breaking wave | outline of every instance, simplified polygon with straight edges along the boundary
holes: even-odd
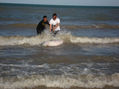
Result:
[[[21,76],[14,78],[10,78],[6,81],[1,78],[0,79],[0,89],[12,89],[27,88],[32,88],[40,86],[53,87],[65,88],[76,87],[94,88],[102,88],[106,86],[108,86],[119,87],[119,74],[117,73],[115,74],[113,74],[109,76],[106,75],[96,76],[92,74],[84,75],[75,75],[71,76],[61,75],[34,75],[27,77],[29,76],[22,78],[24,77],[19,77]]]
[[[3,70],[1,74],[3,74],[0,78],[0,89],[22,89],[29,88],[31,89],[35,87],[45,86],[46,87],[50,87],[67,88],[76,87],[93,88],[102,88],[106,86],[119,87],[119,73],[113,73],[109,74],[103,71],[103,69],[106,70],[111,66],[111,63],[99,63],[95,64],[91,63],[71,64],[67,65],[63,64],[42,64],[40,65],[24,64],[3,64],[1,62],[0,67],[8,70]],[[119,65],[118,63],[115,63],[115,65]],[[99,67],[103,67],[101,69],[97,68]],[[11,69],[6,69],[9,68]],[[109,68],[108,70],[110,70]],[[98,67],[95,67],[96,66]],[[12,75],[14,76],[11,76]]]
[[[113,43],[111,44],[115,43],[119,43],[119,39],[118,37],[116,38],[111,38],[107,37],[103,38],[93,37],[77,37],[70,34],[72,33],[68,32],[60,32],[55,38],[52,33],[51,35],[50,32],[47,31],[45,32],[41,35],[37,36],[33,36],[29,37],[25,36],[0,36],[0,46],[15,45],[23,45],[27,44],[32,46],[35,45],[40,45],[44,42],[50,41],[53,40],[63,40],[64,42],[65,44],[65,42],[78,43],[89,43],[94,44],[92,43],[97,44],[99,43],[100,44]]]

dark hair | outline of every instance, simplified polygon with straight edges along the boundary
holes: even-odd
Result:
[[[43,18],[47,18],[47,16],[43,16]]]
[[[53,16],[53,17],[58,15],[55,13],[54,12],[52,16]]]

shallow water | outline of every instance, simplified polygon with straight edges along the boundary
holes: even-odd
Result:
[[[46,87],[51,87],[58,89],[61,88],[69,88],[73,87],[79,89],[76,87],[88,88],[92,89],[93,88],[111,89],[115,89],[119,87],[119,32],[119,8],[111,8],[89,7],[72,7],[42,6],[8,5],[0,4],[0,63],[0,89],[23,89],[28,88],[42,89],[40,88],[46,89]],[[36,36],[36,31],[35,29],[37,24],[41,19],[43,15],[48,15],[49,20],[53,12],[57,12],[61,20],[61,27],[62,31],[54,38],[48,31],[48,29],[40,36]],[[41,44],[50,40],[62,40],[65,42],[61,45],[56,47],[45,47]],[[106,86],[112,86],[107,88]],[[40,87],[44,85],[45,87]]]

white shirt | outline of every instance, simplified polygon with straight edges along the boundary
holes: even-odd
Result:
[[[51,19],[49,23],[52,25],[60,24],[60,19],[58,18],[54,19],[56,20]],[[54,30],[56,31],[60,30],[60,26],[59,26]]]

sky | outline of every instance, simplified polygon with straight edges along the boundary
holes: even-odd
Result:
[[[45,5],[43,4],[48,5],[69,5],[84,6],[119,6],[119,0],[0,0],[0,3],[17,3],[32,4],[38,4]]]

